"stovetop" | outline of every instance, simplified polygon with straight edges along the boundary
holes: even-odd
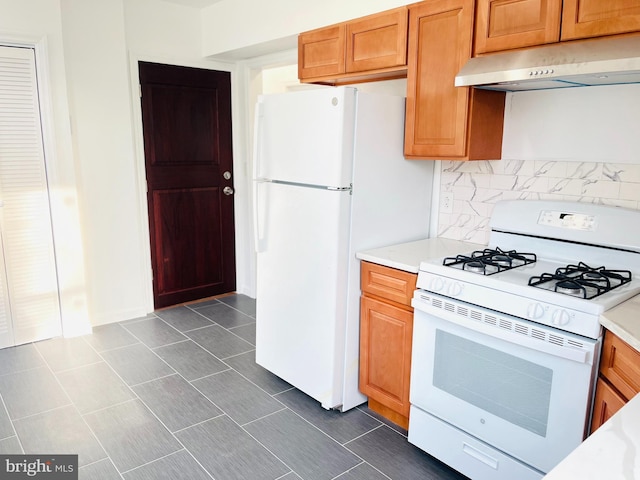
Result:
[[[593,338],[598,338],[601,332],[599,316],[605,311],[640,293],[640,211],[607,206],[572,202],[532,201],[499,201],[492,212],[490,241],[486,249],[421,262],[417,288],[464,302]]]
[[[580,275],[574,271],[572,265],[580,266],[580,262],[570,262],[554,259],[545,259],[535,255],[535,261],[519,261],[515,267],[495,271],[495,266],[489,265],[489,274],[464,269],[457,259],[451,266],[451,258],[468,257],[474,260],[474,252],[467,252],[458,256],[432,259],[421,263],[418,278],[417,288],[549,326],[592,338],[597,338],[602,334],[598,316],[605,311],[640,293],[640,277],[629,271],[618,273],[619,268],[610,268],[624,280],[615,278],[609,279],[616,287],[606,292],[599,291],[597,295],[592,294],[593,287],[587,286],[588,295],[574,294],[556,291],[545,278],[570,270],[565,275]],[[596,272],[603,264],[593,263]],[[532,259],[532,254],[526,254],[526,259]],[[531,283],[541,282],[537,285]]]

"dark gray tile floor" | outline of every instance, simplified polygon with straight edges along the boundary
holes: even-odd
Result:
[[[81,480],[213,479],[218,480],[413,480],[460,480],[465,478],[408,443],[405,432],[383,420],[364,405],[344,413],[323,410],[318,403],[255,363],[255,301],[241,294],[163,310],[143,318],[97,327],[92,335],[70,339],[56,339],[0,350],[0,453],[78,453]]]

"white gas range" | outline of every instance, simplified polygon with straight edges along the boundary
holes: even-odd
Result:
[[[491,236],[487,249],[421,262],[415,298],[409,441],[473,479],[539,479],[582,441],[587,433],[601,344],[600,313],[640,293],[640,211],[582,203],[537,201],[509,201],[496,204],[491,220]]]

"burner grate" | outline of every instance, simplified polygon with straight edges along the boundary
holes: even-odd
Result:
[[[557,269],[555,273],[543,273],[542,275],[531,277],[528,282],[530,286],[552,290],[556,292],[586,299],[591,299],[603,294],[631,281],[632,275],[630,271],[624,270],[612,270],[608,269],[603,266],[594,268],[582,262],[577,265],[569,265]]]
[[[446,257],[443,261],[443,265],[484,275],[490,275],[522,266],[533,263],[538,259],[534,253],[523,253],[512,250],[505,251],[499,248],[473,251],[470,255],[458,255],[455,257]]]

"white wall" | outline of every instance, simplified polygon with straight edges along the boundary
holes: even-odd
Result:
[[[489,220],[495,203],[500,200],[523,199],[567,200],[611,205],[640,210],[640,85],[616,85],[514,93],[507,96],[502,160],[477,162],[439,162],[441,169],[441,188],[453,200],[451,210],[446,210],[440,203],[438,235],[448,238],[484,243],[489,240]]]
[[[78,204],[82,202],[78,194],[78,166],[73,157],[70,127],[60,8],[58,0],[0,0],[0,42],[6,44],[35,45],[39,87],[42,97],[41,108],[43,112],[43,135],[48,179],[50,191],[54,238],[58,272],[63,329],[64,335],[75,335],[88,332],[90,328],[85,281],[84,245],[81,231]]]
[[[203,10],[203,56],[226,55],[235,58],[246,58],[295,47],[297,34],[301,32],[405,5],[409,2],[401,0],[276,0],[267,1],[253,0],[223,0]]]

